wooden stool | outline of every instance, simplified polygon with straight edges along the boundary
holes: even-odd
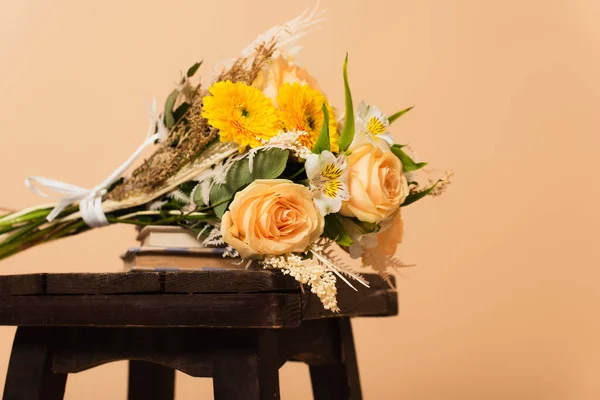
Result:
[[[4,392],[4,400],[57,400],[63,398],[67,375],[117,360],[129,360],[129,400],[173,400],[175,369],[195,377],[213,377],[215,399],[246,399],[250,400],[279,399],[278,369],[287,361],[301,361],[309,365],[315,399],[362,399],[350,318],[357,316],[389,316],[397,314],[397,297],[378,276],[366,275],[372,287],[354,291],[342,283],[338,285],[338,301],[342,312],[335,314],[323,309],[317,297],[307,292],[303,293],[293,279],[271,271],[211,271],[207,272],[146,272],[99,274],[37,274],[0,277],[0,325],[19,325],[15,337]]]

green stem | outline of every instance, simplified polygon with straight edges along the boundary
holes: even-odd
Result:
[[[209,206],[202,208],[200,208],[193,211],[195,212],[203,212],[208,210],[212,210],[215,207],[222,204],[226,204],[227,203],[233,199],[233,197],[230,197],[226,199],[216,203],[212,204]]]
[[[43,219],[31,223],[22,228],[21,230],[10,236],[5,240],[3,241],[2,245],[5,245],[16,242],[19,239],[30,233],[32,231],[36,229],[40,226],[47,222],[45,219]]]
[[[81,228],[86,228],[82,230],[91,229],[87,225],[83,220],[76,220],[70,222],[50,235],[46,241],[50,241],[62,238],[62,237],[71,235],[72,231],[76,231],[80,232]]]
[[[34,220],[36,220],[39,218],[45,219],[51,211],[53,209],[49,208],[47,209],[35,210],[29,213],[12,218],[7,219],[4,221],[0,221],[0,227],[13,226],[17,224],[20,224]]]
[[[21,232],[17,235],[23,240],[13,240],[16,238],[12,237],[7,241],[4,241],[0,246],[0,259],[2,259],[38,244],[45,243],[72,234],[74,230],[79,230],[82,228],[89,229],[83,220],[76,220],[67,222],[59,223],[50,226],[43,229],[39,229],[32,232],[33,227],[25,232]],[[26,233],[30,234],[26,236],[22,236]],[[42,224],[47,222],[43,219]]]
[[[305,167],[302,167],[301,169],[292,175],[293,176],[288,177],[289,180],[292,180],[298,176],[303,172],[305,171]]]
[[[125,218],[125,219],[110,215],[106,218],[112,223],[119,223],[139,225],[147,226],[148,225],[164,225],[172,223],[176,223],[181,220],[187,220],[200,221],[209,220],[215,217],[211,215],[207,215],[181,214],[162,219],[151,221],[146,221],[134,218],[135,216],[131,218]],[[141,215],[141,217],[148,216],[150,215]]]
[[[21,225],[17,225],[19,226],[10,226],[0,227],[0,235],[11,232],[23,226]]]

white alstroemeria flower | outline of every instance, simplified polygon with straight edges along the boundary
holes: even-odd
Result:
[[[315,203],[320,212],[324,216],[330,213],[335,213],[339,211],[343,200],[349,200],[347,163],[344,154],[337,157],[329,151],[324,151],[319,154],[310,154],[306,160],[305,167],[309,182],[310,189]]]
[[[378,242],[377,237],[379,231],[370,232],[366,232],[355,222],[348,218],[344,218],[341,220],[344,228],[354,243],[348,247],[349,256],[354,259],[359,258],[362,256],[365,250],[375,248]]]
[[[387,219],[380,222],[378,230],[372,231],[370,227],[363,227],[350,219],[346,218],[342,218],[342,225],[354,243],[348,247],[349,256],[354,259],[362,257],[365,251],[374,250],[380,245],[379,240],[379,235],[385,235],[387,230],[392,227],[395,214]]]
[[[376,107],[368,105],[362,100],[358,107],[355,118],[355,134],[354,139],[350,147],[350,150],[368,142],[381,148],[382,150],[387,151],[394,143],[392,136],[387,130],[389,122],[386,116]]]

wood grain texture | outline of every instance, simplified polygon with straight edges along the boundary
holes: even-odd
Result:
[[[298,285],[292,278],[273,271],[204,271],[200,272],[152,272],[77,274],[40,274],[0,276],[0,325],[35,325],[140,326],[172,326],[229,327],[240,326],[262,328],[286,328],[299,326],[303,320],[349,316],[385,316],[396,315],[398,311],[397,294],[389,289],[385,281],[373,274],[365,275],[371,284],[369,289],[356,284],[357,292],[342,282],[338,282],[338,302],[342,312],[336,314],[324,309],[318,297],[306,290],[303,294]]]
[[[159,293],[162,291],[160,279],[160,273],[152,272],[134,273],[81,273],[47,274],[46,294],[122,294],[145,293]]]
[[[36,325],[53,326],[149,326],[194,327],[276,328],[293,327],[301,325],[301,299],[297,294],[275,293],[263,293],[259,294],[211,294],[177,295],[170,294],[156,295],[109,295],[35,296],[11,296],[3,298],[0,302],[0,324],[27,326]]]
[[[204,271],[200,273],[192,272],[165,272],[165,292],[170,293],[256,293],[261,292],[299,290],[299,286],[294,279],[272,271],[240,271],[233,270],[229,271]]]
[[[4,276],[0,276],[0,296],[13,295],[27,295],[44,294],[46,289],[46,278],[47,274],[43,273],[37,274],[9,275]]]

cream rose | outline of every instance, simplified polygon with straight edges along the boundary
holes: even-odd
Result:
[[[223,215],[221,229],[224,241],[238,251],[243,258],[254,258],[264,255],[278,255],[294,252],[304,252],[308,246],[320,237],[323,232],[324,220],[317,210],[312,199],[309,189],[302,185],[296,184],[288,180],[274,179],[276,180],[257,180],[253,182],[246,188],[236,194],[227,212]]]
[[[316,90],[322,92],[315,78],[310,75],[306,69],[300,67],[281,55],[269,61],[267,65],[262,70],[254,81],[252,85],[260,90],[275,103],[279,90],[284,84],[288,83],[292,84],[297,83],[301,85],[307,85],[311,88]]]
[[[382,229],[377,235],[377,251],[387,256],[393,256],[395,255],[398,244],[402,243],[404,232],[404,226],[400,210],[400,208],[397,213],[384,223],[382,225]]]
[[[349,169],[348,184],[350,199],[342,204],[340,212],[343,216],[355,217],[362,221],[373,223],[377,223],[391,216],[404,201],[409,191],[407,181],[403,173],[402,165],[399,159],[390,151],[384,151],[374,145],[367,143],[353,150],[347,159]]]

